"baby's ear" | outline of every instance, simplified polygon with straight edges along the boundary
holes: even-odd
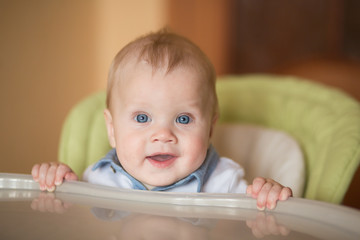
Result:
[[[111,147],[115,148],[116,146],[115,136],[114,132],[113,121],[112,116],[109,110],[107,109],[104,110],[104,115],[107,129],[107,133],[109,142],[111,146]]]

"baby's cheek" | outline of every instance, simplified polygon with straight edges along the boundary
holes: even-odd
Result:
[[[192,139],[192,141],[189,140],[188,149],[187,153],[189,154],[189,158],[193,159],[192,160],[192,164],[196,164],[196,162],[199,167],[204,160],[205,159],[208,147],[209,146],[207,141],[203,138],[199,138],[195,139]]]
[[[119,137],[116,145],[118,146],[116,147],[118,156],[122,156],[125,159],[136,159],[136,156],[138,156],[144,153],[145,149],[145,147],[141,138],[135,135],[125,135],[120,138]]]

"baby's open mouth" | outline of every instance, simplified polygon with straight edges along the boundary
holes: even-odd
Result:
[[[155,155],[147,156],[146,158],[152,165],[158,168],[165,168],[169,167],[174,163],[177,158],[178,157],[170,154],[153,154]]]
[[[165,154],[158,154],[156,155],[148,156],[147,158],[157,161],[166,161],[171,159],[175,157],[173,155]]]

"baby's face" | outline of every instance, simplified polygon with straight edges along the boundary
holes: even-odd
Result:
[[[152,69],[146,62],[141,62],[133,66],[127,66],[123,72],[118,83],[114,86],[111,99],[111,111],[105,109],[105,115],[110,143],[116,150],[121,164],[126,171],[141,182],[153,186],[165,186],[173,183],[185,177],[200,167],[206,157],[212,126],[214,122],[212,108],[208,88],[204,85],[204,81],[200,81],[194,71],[188,68],[180,67],[167,74],[161,69],[154,73]]]

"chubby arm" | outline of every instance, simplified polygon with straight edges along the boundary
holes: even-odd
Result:
[[[252,184],[248,186],[246,191],[248,195],[250,195],[257,200],[257,207],[259,210],[263,210],[266,208],[271,209],[275,208],[278,200],[282,201],[287,199],[292,196],[292,189],[283,186],[277,182],[271,179],[267,179],[260,177],[254,179]]]
[[[51,192],[55,190],[56,186],[61,185],[64,179],[67,180],[78,180],[78,176],[74,173],[70,167],[65,164],[52,162],[53,163],[43,163],[34,165],[31,172],[32,175],[34,180],[39,183],[40,187],[42,191],[48,190],[47,191]]]

